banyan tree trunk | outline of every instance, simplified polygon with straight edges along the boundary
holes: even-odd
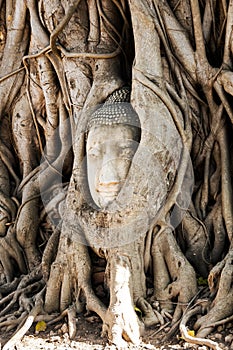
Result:
[[[202,316],[194,325],[199,337],[205,337],[213,330],[217,322],[231,316],[233,311],[232,284],[232,238],[233,230],[231,137],[233,116],[231,102],[233,90],[232,55],[232,0],[219,2],[135,0],[73,0],[68,2],[61,0],[0,1],[0,94],[0,229],[1,295],[0,328],[8,330],[26,321],[22,332],[12,342],[23,336],[33,320],[41,313],[46,312],[49,320],[55,312],[67,313],[71,338],[75,335],[75,315],[86,308],[98,314],[110,341],[120,347],[129,342],[139,344],[144,327],[158,325],[170,312],[174,324],[185,316],[202,292],[198,283],[201,278],[209,282],[209,300]],[[85,171],[85,128],[89,115],[115,91],[129,85],[131,92],[131,104],[139,117],[141,125],[141,140],[133,161],[136,171],[130,171],[128,182],[133,190],[131,210],[121,212],[122,218],[115,231],[122,240],[117,243],[106,236],[103,244],[95,240],[99,220],[104,218],[88,206],[83,197],[83,188],[88,186]],[[106,298],[101,298],[94,289],[95,267],[100,269]],[[110,232],[113,216],[107,215],[104,221],[106,232]],[[132,216],[139,224],[131,227]],[[130,197],[125,185],[125,199]],[[140,316],[136,315],[135,307],[141,310]],[[9,325],[8,318],[17,320]],[[152,284],[152,290],[148,285],[148,279]]]

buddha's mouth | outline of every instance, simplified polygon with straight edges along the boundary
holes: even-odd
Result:
[[[119,191],[118,190],[116,191],[105,191],[99,190],[98,192],[107,196],[110,196],[117,195]]]
[[[116,197],[118,194],[120,190],[120,187],[118,183],[117,185],[113,186],[108,186],[110,187],[104,186],[99,186],[97,189],[97,193],[102,196],[107,197]]]
[[[108,201],[112,200],[116,198],[119,192],[120,191],[113,192],[109,192],[99,191],[99,194],[102,198],[107,200]]]
[[[120,191],[100,191],[98,192],[99,198],[99,203],[101,207],[105,207],[112,203],[116,198],[119,192]]]

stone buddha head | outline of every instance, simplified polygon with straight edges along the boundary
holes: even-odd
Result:
[[[106,207],[115,200],[124,184],[132,162],[133,157],[140,141],[140,122],[136,113],[129,102],[130,92],[128,88],[123,88],[116,91],[106,100],[104,104],[93,113],[89,119],[86,146],[87,176],[90,193],[95,204],[102,209],[108,208]]]

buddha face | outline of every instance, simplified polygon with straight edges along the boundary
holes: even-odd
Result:
[[[104,125],[93,127],[88,134],[86,147],[87,159],[87,172],[89,188],[92,198],[98,207],[105,208],[114,201],[122,187],[126,179],[131,163],[133,157],[136,151],[138,144],[136,141],[136,137],[137,129],[127,125],[120,124],[110,126]]]

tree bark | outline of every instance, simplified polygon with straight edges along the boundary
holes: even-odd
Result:
[[[199,337],[204,337],[214,330],[215,323],[232,315],[232,237],[233,231],[231,138],[233,117],[231,102],[233,93],[232,52],[232,0],[211,3],[194,0],[178,2],[171,0],[75,0],[68,2],[61,0],[38,1],[32,0],[13,0],[5,2],[0,0],[0,254],[1,273],[0,290],[1,295],[0,326],[9,318],[15,317],[15,310],[20,309],[22,314],[16,323],[35,313],[60,311],[67,314],[72,338],[75,332],[75,314],[87,309],[96,312],[103,321],[103,332],[107,333],[109,341],[121,347],[130,341],[138,346],[144,327],[158,325],[170,312],[175,322],[187,323],[187,313],[201,292],[198,282],[201,278],[208,279],[209,303],[201,318],[196,319],[195,327]],[[135,239],[113,246],[98,246],[89,241],[91,224],[98,231],[94,224],[93,215],[106,222],[104,214],[97,213],[84,202],[83,194],[88,186],[85,171],[85,128],[89,115],[113,93],[125,86],[129,86],[131,91],[130,103],[139,117],[141,125],[141,140],[134,159],[135,172],[131,171],[127,184],[131,184],[134,191],[125,192],[136,200],[138,212],[135,233],[130,226],[130,214],[123,215],[124,227],[118,228],[117,234],[124,232]],[[100,269],[105,297],[99,296],[94,287],[96,267]],[[146,204],[142,210],[146,219],[141,219],[142,197]],[[32,305],[39,297],[44,305]],[[152,281],[153,293],[149,289],[148,280]],[[136,315],[135,308],[141,309],[141,316]],[[26,319],[25,330],[30,322]]]

